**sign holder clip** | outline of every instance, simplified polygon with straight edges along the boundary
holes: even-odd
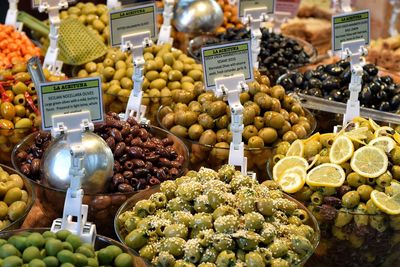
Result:
[[[366,56],[368,52],[364,45],[366,41],[363,39],[353,40],[355,41],[342,42],[342,59],[346,59],[350,61],[351,71],[351,80],[349,85],[350,95],[349,99],[347,102],[346,112],[343,121],[343,125],[345,125],[354,118],[360,116],[360,103],[358,99],[359,93],[361,90],[362,84],[363,66],[365,63],[362,57]]]
[[[5,20],[5,24],[8,25],[14,26],[17,30],[21,32],[22,31],[23,23],[17,21],[18,13],[18,4],[19,0],[8,0],[9,6],[9,8],[7,12]]]
[[[50,41],[50,45],[47,51],[44,61],[44,68],[48,69],[52,74],[57,75],[61,75],[61,69],[64,62],[57,60],[59,52],[58,44],[59,34],[59,30],[61,22],[59,15],[59,10],[64,8],[68,8],[68,0],[43,0],[40,4],[38,9],[40,13],[45,12],[49,13],[50,29],[49,37]]]
[[[67,190],[63,213],[63,217],[53,221],[51,231],[56,232],[62,229],[66,229],[80,236],[83,241],[94,244],[96,233],[96,227],[93,223],[87,222],[88,205],[83,205],[82,201],[84,193],[81,187],[81,180],[85,174],[85,169],[83,165],[83,160],[85,156],[84,148],[82,145],[82,133],[86,131],[94,131],[94,126],[91,121],[90,112],[88,111],[79,112],[52,116],[53,127],[51,131],[53,137],[57,137],[63,134],[66,134],[67,141],[70,146],[71,160],[71,167],[69,172],[70,178],[70,186]]]
[[[160,29],[159,36],[157,43],[157,45],[161,45],[167,43],[171,44],[171,46],[173,42],[173,38],[171,36],[171,32],[172,28],[171,25],[171,21],[173,18],[173,14],[174,0],[164,0],[163,22],[163,23]]]
[[[288,18],[292,15],[291,14],[290,12],[279,11],[275,11],[272,21],[273,23],[273,31],[278,34],[281,33],[281,25],[288,22]]]
[[[121,7],[121,3],[117,0],[107,0],[107,7],[108,9],[119,8]]]
[[[249,90],[248,86],[245,81],[245,78],[243,74],[238,74],[228,77],[215,78],[215,82],[216,86],[214,92],[217,97],[226,96],[231,110],[231,124],[230,129],[233,136],[231,144],[230,145],[229,160],[228,164],[236,166],[240,166],[242,174],[246,175],[250,174],[247,171],[247,157],[244,156],[244,144],[242,140],[242,133],[244,128],[243,121],[243,107],[240,101],[240,94]],[[255,178],[255,173],[251,173],[250,175]]]
[[[353,11],[351,5],[351,0],[332,0],[332,8],[334,13],[348,13]]]
[[[267,7],[262,7],[258,8],[244,9],[244,16],[242,19],[243,24],[248,25],[251,31],[251,43],[252,57],[253,67],[257,69],[259,68],[258,57],[261,49],[260,47],[262,35],[260,28],[262,23],[267,21],[268,19],[267,11]]]
[[[125,120],[127,120],[129,116],[135,116],[138,122],[143,124],[147,124],[150,122],[145,118],[146,106],[141,104],[143,95],[142,88],[144,77],[144,69],[145,61],[143,56],[143,52],[144,48],[152,46],[153,42],[152,43],[150,32],[146,31],[132,34],[122,35],[122,41],[121,50],[130,52],[133,57],[134,72],[132,77],[133,83],[133,89],[129,97],[125,113]]]

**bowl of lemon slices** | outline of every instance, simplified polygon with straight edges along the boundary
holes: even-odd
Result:
[[[306,205],[319,222],[321,230],[321,242],[310,262],[318,262],[318,266],[361,266],[365,267],[388,266],[400,266],[398,259],[400,255],[400,136],[392,127],[378,125],[372,119],[356,118],[339,132],[322,134],[317,133],[305,140],[297,140],[290,145],[283,143],[277,145],[267,167],[270,178],[279,185],[281,189]]]

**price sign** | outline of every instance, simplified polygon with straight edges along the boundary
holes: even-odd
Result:
[[[42,1],[43,0],[30,0],[32,1],[31,3],[33,9],[34,7],[34,9],[39,7]],[[68,0],[68,3],[72,3],[76,2],[76,0]]]
[[[157,38],[157,29],[156,18],[157,10],[154,3],[149,3],[149,4],[134,6],[127,8],[119,10],[110,11],[110,42],[112,46],[117,46],[121,45],[121,38],[123,35],[149,31],[151,38]]]
[[[332,16],[332,51],[339,51],[342,49],[341,44],[344,42],[362,39],[365,41],[365,45],[368,45],[370,42],[370,10],[365,10],[343,14]]]
[[[290,13],[293,18],[296,14],[297,14],[300,3],[300,0],[277,0],[276,5],[276,11]]]
[[[270,14],[274,13],[275,9],[275,0],[239,0],[238,3],[239,17],[243,17],[244,15],[244,10],[247,9],[257,8],[266,7],[267,9],[267,13]]]
[[[213,89],[215,86],[215,78],[231,76],[235,74],[243,74],[247,83],[254,79],[252,66],[251,47],[250,41],[243,41],[239,42],[221,45],[202,47],[202,59],[204,75],[207,89]]]
[[[40,109],[42,120],[42,126],[43,130],[50,130],[52,127],[52,116],[57,115],[78,112],[86,110],[90,111],[92,120],[94,122],[100,122],[104,120],[101,84],[101,80],[99,76],[93,78],[77,79],[55,82],[41,83],[38,89]]]

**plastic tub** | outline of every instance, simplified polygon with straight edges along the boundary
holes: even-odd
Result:
[[[97,226],[98,232],[107,236],[113,236],[113,228],[112,221],[119,207],[131,196],[137,193],[137,192],[125,193],[111,193],[89,194],[85,194],[83,198],[83,203],[89,205],[88,217],[88,221],[95,223]],[[65,191],[49,187],[41,183],[40,180],[33,180],[30,176],[29,179],[35,186],[37,197],[40,202],[40,206],[44,214],[51,220],[62,217],[65,198]],[[188,151],[184,143],[178,138],[164,130],[157,127],[152,126],[150,131],[156,136],[162,138],[169,136],[174,142],[174,146],[178,153],[184,156],[185,160],[185,164],[181,168],[180,176],[187,172],[189,155]],[[18,170],[20,169],[20,165],[16,156],[19,152],[24,151],[33,143],[37,133],[33,133],[21,141],[14,149],[12,155],[12,165]]]
[[[25,176],[16,170],[2,164],[0,164],[0,167],[5,171],[11,175],[12,174],[17,174],[23,179],[24,185],[24,190],[26,190],[28,194],[28,200],[26,204],[26,208],[24,212],[19,218],[12,222],[10,224],[3,228],[0,225],[0,232],[16,229],[20,228],[32,208],[34,203],[35,203],[36,195],[33,187],[29,179]]]
[[[144,260],[136,255],[135,256],[134,252],[124,245],[117,241],[102,235],[96,235],[94,246],[95,250],[99,250],[106,247],[110,245],[114,245],[118,247],[125,253],[126,253],[130,254],[133,258],[133,266],[145,266]],[[0,238],[5,239],[7,239],[13,236],[17,235],[21,235],[28,232],[33,233],[31,232],[42,233],[51,229],[47,228],[29,228],[27,229],[22,229],[6,231],[0,232]]]
[[[119,240],[123,243],[127,233],[122,230],[118,223],[118,219],[119,215],[123,213],[132,209],[138,201],[149,198],[153,194],[160,191],[158,186],[153,188],[139,193],[129,198],[120,208],[117,213],[115,217],[114,223],[115,231],[117,235]],[[310,257],[312,256],[313,252],[317,247],[319,243],[320,237],[320,230],[317,222],[315,218],[306,207],[303,206],[300,202],[289,196],[285,194],[285,198],[295,202],[298,206],[298,208],[305,210],[309,216],[308,222],[304,223],[313,228],[315,233],[311,241],[314,250],[304,256],[301,261],[296,267],[304,266]],[[146,261],[148,266],[152,266],[147,260]],[[290,267],[295,267],[294,265]]]
[[[185,138],[181,138],[188,148],[190,153],[190,161],[189,165],[191,170],[199,170],[202,166],[218,170],[223,165],[228,163],[229,152],[229,148],[223,148],[209,145],[201,144],[198,142]],[[254,171],[257,175],[257,179],[261,182],[266,180],[267,175],[265,168],[267,162],[272,156],[273,147],[265,147],[261,149],[257,148],[249,148],[245,146],[244,154],[247,158],[247,167],[248,171]],[[305,109],[306,117],[312,122],[309,137],[314,132],[317,126],[317,122],[309,110]],[[158,124],[167,131],[169,130],[161,123],[160,113],[162,106],[157,115]]]

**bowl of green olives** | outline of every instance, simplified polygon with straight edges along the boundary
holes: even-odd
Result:
[[[278,176],[278,168],[274,168],[279,162],[302,158],[309,164],[305,173],[305,183],[290,194],[306,206],[318,221],[321,231],[321,242],[309,262],[323,267],[340,266],[368,267],[379,266],[399,266],[398,253],[400,246],[400,211],[396,211],[396,207],[400,205],[396,200],[395,193],[399,190],[400,168],[400,147],[398,135],[393,129],[387,126],[380,126],[376,122],[362,118],[357,118],[339,133],[316,134],[306,140],[299,140],[296,150],[288,144],[277,145],[274,155],[267,165],[267,170],[270,178],[279,184],[286,172],[291,173],[290,167]],[[320,177],[325,177],[323,183],[335,176],[335,171],[328,174],[322,169],[337,168],[341,174],[342,181],[335,185],[319,184],[312,181],[316,169]],[[340,160],[340,152],[345,146],[350,147],[349,157],[344,157]],[[380,167],[381,160],[370,163],[380,155],[386,163]],[[375,146],[384,139],[389,145]],[[368,171],[361,172],[365,166],[369,165],[373,168]],[[372,173],[379,167],[383,173]],[[360,166],[357,162],[363,162]]]
[[[198,172],[192,171],[174,181],[167,181],[154,188],[131,197],[119,210],[115,219],[115,230],[121,242],[134,250],[152,266],[228,266],[238,264],[242,266],[303,266],[319,243],[319,232],[318,223],[310,212],[300,203],[268,183],[260,184],[255,180],[236,171],[234,166],[225,165],[217,171],[202,167]]]
[[[88,205],[88,220],[96,224],[99,233],[109,236],[114,235],[112,220],[120,206],[131,196],[142,190],[148,189],[164,180],[173,179],[182,175],[187,171],[189,154],[185,144],[178,138],[158,127],[150,126],[146,128],[138,125],[131,117],[127,122],[119,122],[118,115],[114,113],[113,116],[106,114],[107,128],[104,123],[95,125],[95,133],[108,140],[106,142],[110,147],[114,155],[114,174],[105,192],[94,194],[84,193],[83,203]],[[37,132],[28,136],[13,149],[12,160],[14,165],[20,172],[24,173],[35,186],[36,194],[43,212],[51,221],[62,216],[66,191],[52,187],[44,183],[42,168],[42,157],[51,142],[51,136],[49,132]],[[132,158],[133,154],[141,152],[144,145],[152,147],[151,154],[137,155],[141,159]],[[134,129],[140,133],[135,133],[135,137],[139,135],[144,138],[135,139],[136,145],[132,145],[133,134],[120,134],[126,130]],[[120,123],[124,123],[126,129],[122,130]],[[126,152],[126,147],[133,149],[130,153]],[[143,141],[146,134],[148,142]],[[112,136],[113,135],[117,138],[107,138]],[[157,140],[157,146],[153,146]],[[161,157],[158,153],[164,153]]]
[[[5,165],[0,164],[0,232],[20,228],[31,209],[35,201],[36,197],[35,192],[29,179],[27,178],[19,172]]]
[[[4,266],[19,266],[23,264],[34,266],[85,266],[83,265],[93,266],[104,265],[116,267],[123,267],[144,266],[144,261],[133,253],[129,248],[119,242],[102,235],[96,235],[94,244],[85,243],[81,241],[80,237],[67,230],[61,230],[55,233],[51,232],[49,228],[33,228],[31,229],[22,229],[0,232],[0,242],[2,249],[0,252],[0,260]]]
[[[202,87],[202,78],[203,74],[201,64],[197,64],[193,58],[187,56],[180,50],[173,48],[168,44],[160,46],[156,45],[144,49],[143,55],[145,60],[144,71],[144,78],[142,86],[143,94],[142,104],[147,106],[146,116],[155,126],[156,120],[156,114],[160,105],[170,105],[172,102],[172,90],[183,89],[189,93],[196,86]],[[73,70],[74,75],[81,78],[90,76],[100,76],[102,80],[103,100],[106,112],[111,111],[119,113],[124,112],[133,86],[133,64],[132,55],[122,52],[118,49],[110,48],[105,56],[93,62],[90,62]]]

